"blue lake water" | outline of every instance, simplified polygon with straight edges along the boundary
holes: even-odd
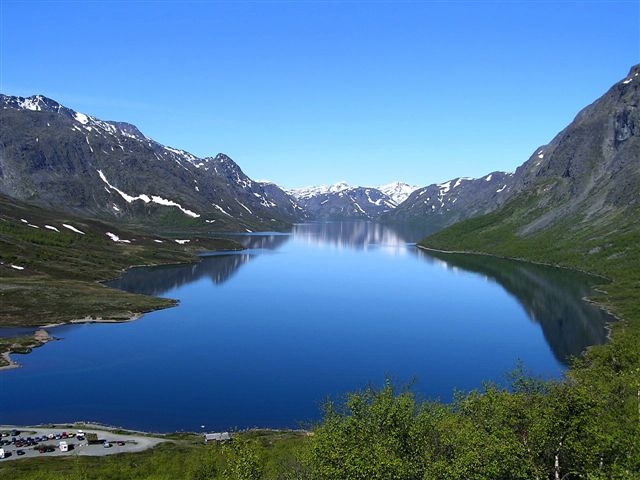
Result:
[[[570,355],[578,355],[586,346],[605,342],[607,315],[581,299],[592,292],[593,279],[574,272],[481,256],[429,254],[412,245],[426,232],[401,230],[364,222],[297,225],[291,234],[263,234],[233,237],[248,246],[244,252],[208,256],[195,265],[132,269],[111,285],[126,290],[180,299],[178,307],[148,314],[134,322],[115,324],[85,324],[52,328],[51,334],[63,340],[50,343],[28,355],[14,356],[24,367],[0,373],[0,423],[26,424],[44,422],[91,421],[151,431],[214,430],[254,427],[296,427],[319,419],[322,401],[371,384],[380,386],[388,375],[399,383],[414,382],[414,389],[424,397],[450,400],[454,389],[479,389],[485,379],[505,383],[506,374],[521,360],[531,372],[546,377],[561,377]]]

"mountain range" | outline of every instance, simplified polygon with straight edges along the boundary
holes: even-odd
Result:
[[[248,177],[234,161],[225,154],[201,158],[179,149],[163,145],[147,137],[136,127],[128,123],[102,120],[70,109],[51,99],[38,95],[27,98],[0,95],[0,193],[32,205],[117,224],[123,227],[155,232],[284,230],[297,222],[312,220],[375,220],[394,223],[425,223],[437,230],[463,220],[494,212],[526,193],[540,196],[535,217],[521,227],[522,233],[538,231],[568,215],[580,215],[586,222],[637,204],[638,166],[638,66],[604,96],[582,111],[571,124],[548,144],[537,148],[529,159],[513,173],[492,172],[480,178],[455,178],[443,183],[420,187],[398,182],[376,187],[351,186],[342,181],[333,185],[284,190],[274,183],[257,182]]]
[[[223,154],[205,158],[199,158],[185,151],[162,145],[147,137],[131,124],[105,121],[71,110],[41,95],[25,98],[0,95],[0,193],[39,206],[143,229],[236,231],[282,229],[299,219],[300,209],[289,196],[273,185],[264,185],[248,178],[236,163]]]
[[[383,214],[394,209],[405,200],[417,187],[400,182],[396,182],[377,187],[369,187],[351,186],[344,182],[339,182],[329,186],[315,186],[289,190],[288,192],[307,213],[309,217],[315,220],[342,220],[365,219],[377,219]]]
[[[72,110],[49,98],[39,95],[26,98],[0,94],[0,193],[34,205],[89,218],[94,218],[135,229],[163,233],[186,231],[232,231],[285,230],[293,223],[314,220],[374,220],[397,223],[427,223],[439,229],[462,219],[494,210],[508,198],[513,188],[513,175],[502,172],[494,172],[480,179],[460,178],[423,187],[396,182],[374,187],[352,186],[342,182],[331,185],[286,190],[273,183],[253,181],[228,155],[220,153],[213,157],[200,158],[186,151],[164,145],[147,137],[135,126],[124,122],[103,120]]]

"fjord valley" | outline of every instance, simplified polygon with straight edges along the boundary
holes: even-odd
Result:
[[[18,327],[90,318],[120,319],[157,309],[134,323],[65,325],[48,331],[61,338],[23,358],[24,368],[0,372],[5,389],[23,392],[44,379],[52,390],[69,391],[80,381],[85,387],[80,401],[27,399],[17,404],[3,395],[0,405],[16,423],[71,422],[81,418],[155,431],[295,426],[309,420],[310,435],[243,433],[232,446],[203,447],[190,440],[178,444],[189,464],[183,478],[402,478],[636,478],[640,470],[640,313],[638,309],[640,217],[640,65],[635,67],[513,173],[493,172],[476,179],[460,178],[423,187],[399,183],[382,187],[351,187],[347,184],[292,190],[252,180],[225,154],[203,158],[154,142],[130,124],[103,121],[74,111],[44,97],[2,97],[0,167],[2,266],[3,325]],[[37,465],[80,477],[90,468],[100,476],[163,478],[175,471],[177,462],[166,445],[137,458],[119,456],[101,465],[79,457],[74,464],[57,459]],[[25,352],[35,341],[23,329],[20,339],[3,340],[6,349]],[[105,402],[105,394],[123,388],[132,395]],[[83,351],[81,363],[64,361],[69,351]],[[417,376],[413,389],[400,386]],[[508,381],[503,375],[522,362]],[[367,384],[374,386],[349,394],[344,393]]]

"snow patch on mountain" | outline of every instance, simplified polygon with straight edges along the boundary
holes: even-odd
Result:
[[[131,241],[129,240],[122,239],[117,235],[111,232],[107,232],[105,233],[112,241],[122,243],[131,243]]]
[[[89,122],[89,118],[88,116],[84,114],[79,112],[75,112],[74,119],[75,117],[75,120],[84,125],[88,124]]]
[[[420,187],[402,182],[394,182],[388,184],[376,187],[376,188],[389,197],[394,202],[396,206],[400,204],[406,200],[414,191],[420,188]]]
[[[335,193],[344,193],[353,189],[362,188],[373,190],[378,190],[391,199],[393,203],[383,202],[391,208],[398,205],[408,198],[411,193],[420,187],[401,182],[394,182],[379,186],[369,186],[367,187],[353,186],[344,181],[340,181],[331,185],[310,186],[285,190],[289,194],[295,198],[301,200],[305,200],[317,196]],[[380,206],[381,199],[374,201],[370,199],[370,202]]]
[[[109,183],[105,175],[101,170],[97,170],[98,173],[103,182],[111,189],[117,192],[123,199],[129,203],[137,200],[141,200],[145,203],[150,203],[150,202],[165,206],[177,207],[179,209],[185,214],[191,217],[196,218],[200,217],[200,215],[183,207],[177,202],[155,195],[142,194],[135,196],[130,195],[126,193]]]
[[[84,235],[85,233],[81,231],[75,227],[71,225],[67,224],[63,224],[63,228],[64,227],[76,233]]]
[[[351,187],[346,181],[341,181],[331,185],[310,186],[286,190],[284,191],[297,199],[307,199],[316,196],[331,193],[339,193],[354,187]]]

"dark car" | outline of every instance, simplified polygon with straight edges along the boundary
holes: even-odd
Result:
[[[25,451],[21,449],[20,449],[16,451],[16,455],[20,456],[25,455]]]

